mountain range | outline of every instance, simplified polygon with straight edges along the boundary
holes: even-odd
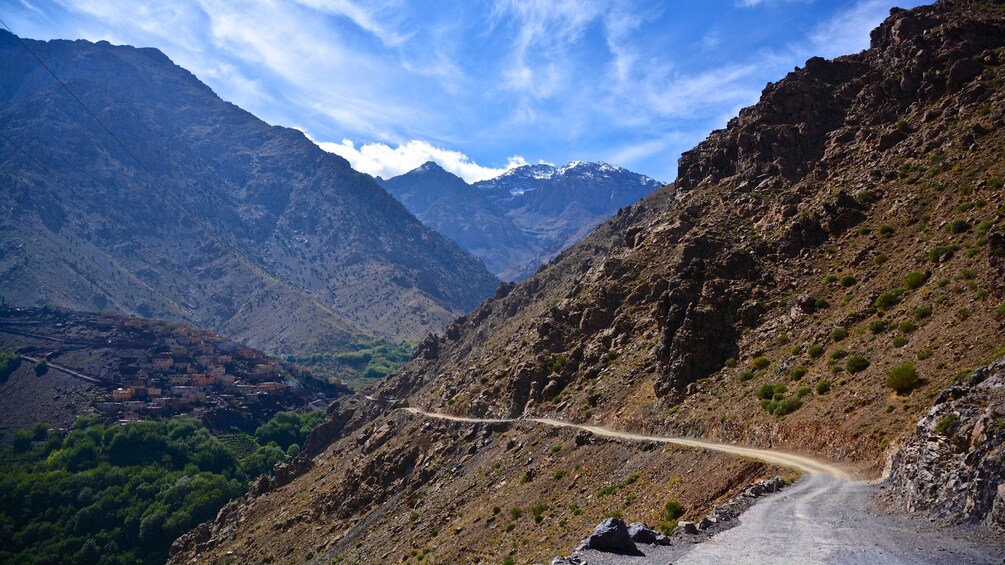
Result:
[[[155,49],[114,46],[106,42],[23,40],[0,30],[0,184],[0,292],[9,304],[26,306],[48,305],[180,320],[273,352],[300,353],[337,349],[360,334],[409,341],[439,330],[492,294],[499,281],[460,247],[422,224],[368,176],[352,170],[347,161],[322,150],[297,130],[269,125],[215,95],[211,89]],[[52,69],[66,89],[36,61],[26,46]]]
[[[827,478],[838,490],[790,487],[798,511],[768,519],[771,536],[732,536],[734,560],[754,562],[953,562],[919,541],[941,528],[945,540],[983,530],[986,556],[960,562],[992,562],[1005,528],[1005,285],[1005,159],[1005,4],[978,0],[944,0],[910,10],[893,9],[863,52],[830,60],[815,57],[764,89],[759,100],[680,158],[677,181],[619,212],[528,279],[500,286],[494,297],[421,344],[410,363],[361,395],[336,400],[297,458],[222,510],[216,519],[175,542],[171,563],[221,560],[334,562],[559,563],[592,531],[626,537],[617,520],[662,526],[685,552],[707,536],[718,510],[760,478],[796,479],[795,469],[647,439],[673,437],[799,453],[845,469]],[[813,555],[789,553],[799,540],[781,525],[799,522],[822,502],[868,514],[872,493],[886,497],[886,507],[923,520],[896,519],[918,542],[894,544],[883,556],[865,558],[885,536],[879,520],[844,520],[844,513],[814,530]],[[590,563],[648,562],[646,557],[588,557]],[[879,478],[889,471],[884,487],[842,477]]]
[[[511,169],[497,177],[470,185],[431,161],[405,174],[385,180],[378,177],[377,182],[400,201],[425,224],[443,234],[483,261],[489,270],[503,280],[523,280],[564,249],[586,236],[590,231],[621,208],[636,202],[660,187],[661,183],[645,176],[608,164],[576,161],[559,168],[547,164],[527,165]]]

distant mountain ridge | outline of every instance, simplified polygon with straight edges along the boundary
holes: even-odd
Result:
[[[354,171],[343,158],[322,151],[299,131],[269,125],[215,95],[210,88],[156,50],[81,41],[25,41],[129,150],[125,151],[33,58],[14,35],[0,31],[0,130],[25,152],[0,139],[0,293],[11,304],[26,306],[49,304],[83,310],[104,310],[184,321],[272,352],[307,353],[337,347],[361,333],[404,341],[438,330],[491,294],[499,282],[482,265],[449,240],[422,225],[368,176]],[[63,182],[37,166],[36,159]]]
[[[526,165],[509,170],[497,177],[470,185],[431,161],[405,174],[386,180],[378,177],[377,182],[397,198],[424,223],[455,241],[463,248],[482,260],[490,271],[505,280],[520,280],[529,276],[563,249],[579,240],[619,209],[636,202],[662,186],[657,180],[605,163],[574,161],[562,167],[546,164]]]

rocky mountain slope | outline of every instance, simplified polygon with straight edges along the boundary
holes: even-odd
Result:
[[[952,459],[982,477],[981,493],[1000,493],[992,468],[1001,434],[1001,413],[974,388],[994,380],[967,377],[970,371],[1004,355],[1005,183],[1005,5],[994,1],[945,0],[909,11],[896,10],[873,34],[869,50],[831,61],[815,58],[765,89],[760,100],[681,158],[675,193],[666,187],[622,211],[523,283],[502,285],[495,297],[421,345],[410,363],[368,393],[379,402],[359,397],[337,402],[308,442],[305,456],[252,496],[230,504],[212,524],[175,543],[174,562],[233,555],[250,560],[359,561],[373,556],[401,562],[540,562],[567,552],[606,515],[657,524],[669,500],[680,501],[684,519],[694,520],[751,480],[773,472],[762,465],[686,449],[654,450],[650,445],[608,441],[569,431],[515,424],[468,424],[423,420],[394,408],[405,403],[432,411],[479,417],[538,416],[650,434],[681,435],[807,452],[875,477],[890,448],[915,435],[917,421],[954,381],[964,391],[951,394],[963,423]],[[967,520],[985,521],[984,509],[1002,505],[994,500]],[[902,486],[892,490],[899,501],[908,499]]]
[[[16,306],[50,304],[85,310],[105,310],[185,321],[272,351],[299,352],[329,349],[361,333],[396,339],[415,339],[439,329],[489,295],[498,282],[477,260],[420,223],[368,176],[353,171],[345,160],[323,151],[296,130],[271,126],[217,97],[210,89],[158,51],[82,41],[26,42],[122,143],[118,144],[33,58],[13,35],[0,31],[0,130],[28,154],[1,140],[0,159],[0,279],[5,299]]]
[[[636,202],[660,187],[660,183],[646,176],[604,163],[574,162],[560,168],[545,164],[517,167],[497,177],[469,185],[431,161],[414,170],[389,180],[376,180],[427,225],[440,232],[483,261],[489,270],[504,280],[523,280],[564,249],[578,241],[621,208]]]

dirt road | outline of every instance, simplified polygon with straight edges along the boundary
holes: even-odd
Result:
[[[1005,563],[1005,547],[972,539],[964,531],[939,529],[922,520],[890,516],[874,509],[871,495],[880,487],[863,481],[854,480],[846,471],[830,463],[786,452],[729,445],[688,438],[640,435],[601,427],[580,425],[547,418],[491,419],[467,418],[429,412],[410,407],[402,410],[424,417],[475,423],[526,423],[583,430],[601,436],[636,441],[672,444],[723,452],[792,468],[805,475],[790,487],[762,499],[742,515],[737,526],[700,543],[680,543],[666,547],[641,546],[644,555],[639,557],[619,556],[590,550],[579,555],[592,565],[618,565],[652,563],[757,565],[766,563],[871,565],[876,564],[964,564]]]

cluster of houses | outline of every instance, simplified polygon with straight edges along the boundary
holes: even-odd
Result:
[[[110,316],[97,320],[98,324],[119,325],[132,330],[132,335],[149,334],[157,339],[146,343],[160,343],[135,357],[121,357],[114,388],[105,401],[95,406],[104,415],[122,420],[135,420],[190,411],[203,407],[210,407],[222,402],[247,404],[260,402],[263,395],[284,397],[297,394],[287,383],[290,374],[284,364],[253,349],[231,342],[209,333],[185,327],[166,326],[162,328],[151,328],[165,323],[141,319]]]

